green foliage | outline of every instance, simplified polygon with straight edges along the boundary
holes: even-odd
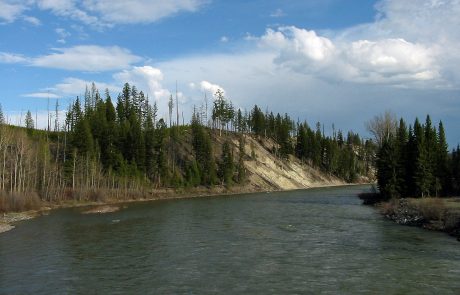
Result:
[[[390,136],[390,140],[385,140],[382,146],[378,152],[377,169],[377,176],[380,190],[386,197],[396,197],[409,196],[420,197],[444,195],[455,190],[452,185],[453,174],[453,170],[449,171],[449,159],[443,124],[440,121],[438,130],[432,126],[430,116],[427,116],[424,126],[416,119],[412,128],[410,125],[408,130],[405,122],[401,119],[396,133],[396,137]],[[452,155],[451,167],[455,167],[454,161],[455,155],[455,151]]]
[[[215,164],[213,154],[212,143],[209,135],[200,122],[198,114],[194,113],[192,117],[191,128],[192,126],[192,143],[195,154],[195,158],[197,162],[200,173],[201,179],[201,184],[206,185],[211,185],[215,184],[217,179],[216,172]]]
[[[25,121],[25,126],[29,134],[29,136],[32,132],[34,128],[34,121],[31,113],[29,109],[26,114]]]
[[[239,139],[238,154],[237,174],[237,182],[241,184],[245,183],[246,177],[246,168],[244,163],[245,151],[245,142],[244,135],[240,135]]]
[[[225,141],[222,147],[222,152],[219,173],[223,183],[227,186],[231,186],[233,182],[234,169],[233,154],[231,149],[231,145],[229,141]]]

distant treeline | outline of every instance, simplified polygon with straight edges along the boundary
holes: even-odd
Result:
[[[156,102],[152,104],[143,92],[126,83],[114,103],[107,89],[102,97],[95,85],[86,90],[83,98],[78,97],[69,105],[63,125],[58,122],[59,113],[56,106],[54,131],[49,118],[48,130],[37,130],[30,111],[26,114],[24,128],[10,126],[5,123],[0,109],[0,191],[2,195],[18,195],[34,192],[41,200],[52,201],[67,199],[78,199],[99,198],[97,191],[105,190],[116,195],[162,187],[192,187],[201,185],[208,186],[218,184],[231,185],[235,183],[243,184],[247,177],[244,162],[254,156],[244,154],[245,136],[254,136],[260,139],[272,140],[275,144],[270,152],[283,159],[295,156],[317,168],[351,182],[355,181],[359,175],[372,175],[375,147],[371,140],[362,140],[357,133],[348,132],[345,139],[340,130],[334,131],[332,136],[326,136],[321,130],[321,124],[317,123],[316,130],[311,129],[306,122],[296,122],[287,115],[274,114],[268,111],[264,113],[257,105],[249,112],[234,108],[231,102],[221,91],[217,92],[210,108],[210,119],[207,104],[194,108],[191,124],[180,123],[179,110],[172,96],[168,99],[169,118],[159,118]]]
[[[417,118],[413,125],[409,125],[402,119],[398,122],[386,113],[386,117],[376,117],[372,125],[376,134],[380,134],[380,145],[377,155],[377,178],[380,191],[386,198],[397,197],[412,197],[447,196],[460,193],[460,151],[459,146],[449,154],[443,123],[440,121],[437,128],[433,126],[429,114],[426,118],[425,124],[421,124]]]

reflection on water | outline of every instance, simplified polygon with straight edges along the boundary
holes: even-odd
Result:
[[[364,186],[307,190],[303,191],[153,202],[149,203],[130,204],[128,210],[102,215],[80,215],[78,209],[61,210],[34,220],[25,222],[14,230],[0,236],[0,293],[11,294],[31,293],[36,294],[63,293],[160,294],[183,293],[192,294],[217,293],[284,294],[288,293],[367,294],[383,293],[388,294],[460,294],[460,243],[441,233],[430,232],[415,228],[399,226],[383,219],[373,208],[361,206],[356,194],[369,188]]]

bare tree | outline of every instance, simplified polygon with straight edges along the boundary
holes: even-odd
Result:
[[[168,101],[169,117],[169,124],[170,126],[168,127],[172,127],[172,113],[174,106],[173,99],[172,95],[170,95],[169,102]]]
[[[385,140],[388,140],[391,134],[395,134],[397,129],[397,118],[395,114],[388,110],[383,114],[377,115],[372,119],[366,122],[366,127],[369,132],[374,136],[375,140],[380,148]]]

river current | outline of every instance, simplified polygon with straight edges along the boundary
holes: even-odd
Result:
[[[49,215],[23,222],[14,230],[0,235],[0,294],[460,294],[460,243],[445,234],[396,224],[383,218],[374,208],[362,205],[356,194],[370,190],[368,186],[352,186],[282,192],[131,203],[122,211],[100,215],[82,215],[79,208],[56,210]]]

